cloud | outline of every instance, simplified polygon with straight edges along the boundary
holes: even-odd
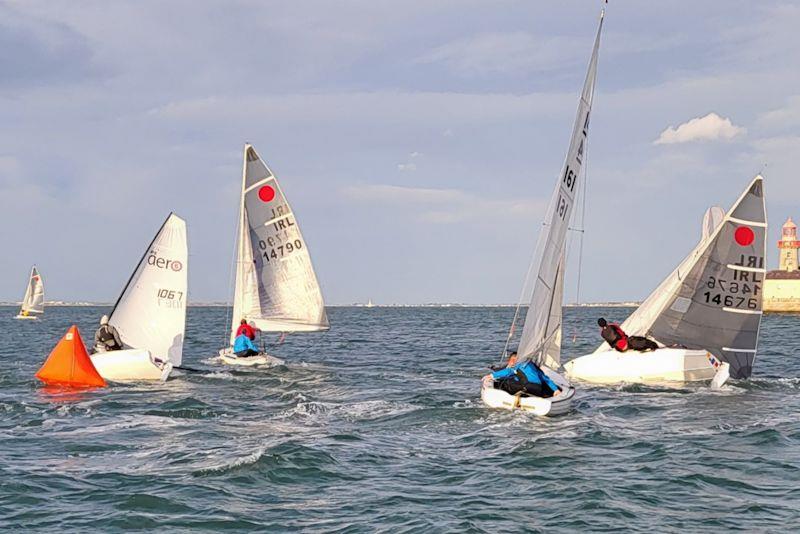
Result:
[[[412,172],[417,170],[417,167],[415,163],[402,163],[397,165],[397,167],[399,171],[404,172],[408,171]]]
[[[435,48],[415,59],[416,64],[442,64],[455,73],[467,77],[474,77],[498,73],[517,73],[521,71],[534,71],[551,69],[564,66],[565,61],[576,59],[579,52],[578,46],[573,39],[558,37],[543,39],[524,32],[511,32],[507,33],[486,33],[455,40]]]
[[[788,98],[786,105],[760,114],[757,120],[758,125],[768,128],[789,128],[796,127],[800,122],[800,95],[795,95]]]
[[[422,153],[417,151],[412,151],[408,156],[408,160],[405,162],[397,165],[398,170],[402,172],[415,172],[417,169],[417,164],[413,161],[423,155]]]
[[[108,68],[97,63],[87,38],[63,23],[47,21],[32,17],[6,6],[0,6],[0,65],[4,74],[0,80],[0,87],[16,89],[23,87],[38,87],[63,83],[71,83],[92,79],[107,77],[110,73]]]
[[[544,200],[519,198],[513,199],[488,199],[481,195],[459,189],[410,187],[385,184],[373,185],[350,186],[343,189],[344,196],[355,200],[395,207],[414,212],[417,220],[421,222],[448,224],[470,220],[485,219],[487,213],[493,213],[495,217],[510,215],[516,217],[531,218],[540,217],[544,210]]]
[[[681,124],[676,128],[671,126],[662,132],[654,144],[674,144],[698,141],[730,140],[747,132],[745,128],[733,125],[730,119],[721,117],[713,112],[703,117],[698,117]]]

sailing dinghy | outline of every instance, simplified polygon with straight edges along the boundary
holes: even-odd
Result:
[[[261,332],[278,332],[283,333],[328,331],[329,324],[320,287],[314,271],[307,245],[301,233],[295,216],[275,176],[250,144],[245,144],[244,151],[242,185],[240,199],[240,215],[237,234],[236,270],[233,311],[229,347],[220,350],[219,355],[224,363],[234,365],[281,365],[284,361],[268,354],[262,349],[258,355],[238,358],[231,349],[242,319]]]
[[[21,305],[20,312],[14,317],[17,319],[30,320],[34,320],[38,318],[36,314],[44,314],[44,290],[43,281],[35,264],[32,268],[24,297]]]
[[[712,380],[712,386],[720,387],[729,376],[739,379],[750,377],[756,352],[762,312],[762,298],[765,267],[767,221],[763,188],[763,178],[759,175],[754,178],[728,212],[724,215],[720,208],[712,208],[705,216],[701,241],[680,264],[621,326],[628,335],[646,336],[656,341],[660,348],[651,352],[617,352],[604,343],[592,354],[581,357],[564,364],[569,377],[597,383],[656,383]]]
[[[550,379],[560,387],[562,393],[550,398],[514,395],[497,388],[489,374],[482,382],[481,397],[486,405],[493,408],[518,409],[540,415],[554,416],[569,412],[576,389],[557,371],[560,366],[563,294],[567,231],[571,220],[581,178],[581,171],[586,153],[588,130],[596,77],[599,47],[604,15],[604,9],[601,14],[584,85],[581,93],[570,144],[562,171],[558,178],[543,224],[531,269],[536,277],[518,348],[518,362],[532,359]],[[516,313],[509,338],[513,336]]]
[[[181,365],[186,316],[188,254],[186,222],[174,214],[170,214],[148,247],[124,288],[109,316],[109,325],[116,327],[125,349],[106,352],[96,352],[91,356],[92,362],[103,379],[114,381],[166,380],[173,368]]]

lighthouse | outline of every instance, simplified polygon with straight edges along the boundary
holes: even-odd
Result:
[[[797,238],[797,227],[790,217],[782,227],[782,236],[778,244],[780,254],[779,267],[780,270],[790,272],[798,270],[798,249],[800,249],[800,242]]]
[[[764,284],[763,301],[763,309],[767,312],[800,312],[800,270],[798,266],[798,252],[800,245],[797,235],[797,226],[790,217],[783,226],[781,232],[781,237],[777,244],[779,252],[779,269],[767,272]]]

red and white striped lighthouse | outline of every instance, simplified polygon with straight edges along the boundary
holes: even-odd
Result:
[[[778,243],[780,257],[779,270],[791,272],[798,269],[798,249],[800,249],[800,242],[797,237],[797,226],[790,217],[782,227],[782,235],[781,239]]]

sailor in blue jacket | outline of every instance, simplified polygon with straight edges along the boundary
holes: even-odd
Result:
[[[237,336],[234,341],[233,351],[237,357],[246,357],[258,355],[259,353],[258,349],[251,339],[244,333]]]
[[[494,387],[514,395],[520,392],[547,398],[559,395],[562,390],[532,361],[528,360],[521,363],[511,365],[503,369],[494,372],[490,375],[494,382]],[[516,361],[516,351],[510,355],[510,362]]]

